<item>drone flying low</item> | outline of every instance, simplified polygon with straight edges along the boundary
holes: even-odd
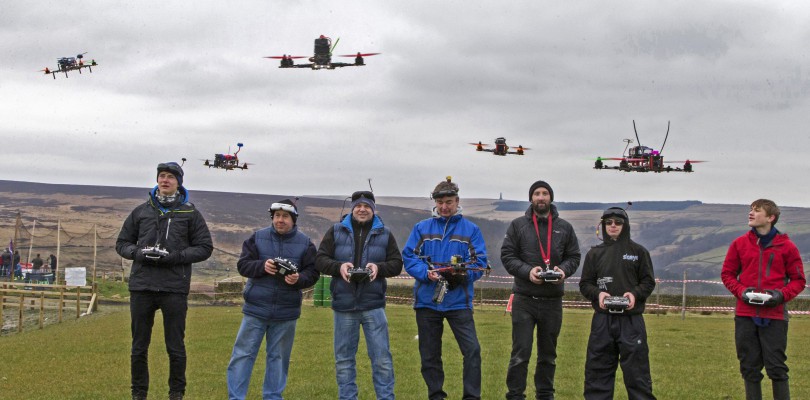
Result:
[[[94,59],[85,64],[83,60],[85,52],[79,54],[74,57],[63,57],[57,59],[58,67],[54,71],[46,67],[39,71],[47,74],[51,74],[55,80],[56,78],[56,73],[64,73],[67,79],[68,75],[68,71],[72,71],[76,70],[80,73],[83,68],[87,68],[92,74],[92,67],[98,65]]]
[[[357,52],[356,54],[338,55],[338,57],[355,57],[354,63],[332,62],[331,60],[333,51],[340,39],[339,38],[332,44],[331,38],[322,35],[314,40],[314,56],[308,57],[309,64],[295,64],[293,59],[307,58],[307,56],[295,56],[285,54],[281,56],[267,56],[263,58],[280,59],[280,64],[279,68],[309,68],[313,70],[326,69],[334,69],[339,67],[360,66],[365,66],[364,57],[376,55],[381,53],[365,53]]]
[[[641,145],[636,128],[635,121],[633,121],[633,126],[638,146],[629,146],[635,142],[631,139],[623,139],[626,144],[622,157],[597,157],[593,168],[598,170],[607,169],[617,170],[627,172],[685,172],[689,173],[694,172],[692,164],[697,163],[706,162],[697,160],[673,161],[665,161],[662,152],[667,140],[670,127],[669,120],[665,138],[660,150],[656,150],[650,147]],[[619,165],[615,166],[605,165],[604,160],[612,160],[619,161]],[[665,166],[664,164],[682,164],[682,167]]]
[[[524,150],[530,150],[530,148],[524,147],[520,145],[514,150],[510,151],[510,146],[506,145],[506,140],[503,136],[495,139],[494,148],[487,148],[494,145],[487,144],[483,144],[480,140],[478,143],[468,143],[477,147],[475,151],[490,152],[494,155],[506,156],[507,154],[524,155]]]
[[[243,170],[248,169],[248,163],[244,163],[240,165],[238,154],[243,146],[243,143],[237,143],[238,150],[234,154],[230,154],[230,148],[228,153],[222,154],[214,154],[214,163],[211,163],[209,159],[205,159],[203,165],[212,168],[216,168],[223,169],[227,171],[235,169],[241,169]]]

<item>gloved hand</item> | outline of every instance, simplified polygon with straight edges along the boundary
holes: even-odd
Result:
[[[182,255],[180,251],[173,251],[167,255],[157,259],[157,265],[164,266],[170,266],[182,263]]]
[[[770,307],[774,307],[779,305],[784,302],[784,298],[783,294],[780,290],[774,289],[769,289],[765,291],[772,296],[772,297],[765,302],[764,306]]]
[[[133,254],[133,260],[141,264],[142,265],[154,265],[156,260],[146,257],[142,250],[143,249],[136,249]]]
[[[757,290],[753,287],[749,287],[744,290],[744,291],[741,297],[744,303],[751,305],[757,306],[761,306],[763,304],[755,303],[751,303],[751,298],[747,297],[749,293],[753,293]]]

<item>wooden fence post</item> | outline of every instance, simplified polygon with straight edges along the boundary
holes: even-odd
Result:
[[[686,290],[687,272],[688,271],[684,270],[683,275],[682,296],[682,308],[681,315],[683,321],[685,319],[686,311]]]
[[[23,318],[24,314],[23,310],[24,304],[24,294],[20,295],[19,311],[18,328],[18,332],[22,332],[23,328],[23,323],[24,319]]]
[[[44,306],[45,296],[44,292],[41,292],[40,297],[40,303],[39,324],[39,328],[43,330],[44,324]]]
[[[79,286],[76,287],[77,292],[76,299],[76,317],[77,319],[80,318],[80,299],[81,287]]]
[[[58,307],[58,322],[61,323],[62,321],[63,314],[64,300],[64,287],[60,287],[60,295]]]

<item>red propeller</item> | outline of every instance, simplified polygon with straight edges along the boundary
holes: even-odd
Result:
[[[355,54],[345,55],[339,55],[339,57],[364,57],[376,55],[381,54],[382,53],[361,53],[359,52]]]

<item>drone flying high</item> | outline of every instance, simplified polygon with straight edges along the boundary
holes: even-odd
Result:
[[[56,78],[56,73],[64,73],[67,79],[68,75],[68,71],[77,71],[81,74],[82,68],[87,68],[92,74],[92,67],[98,65],[93,58],[89,63],[85,64],[83,60],[85,52],[79,54],[74,57],[62,57],[57,59],[58,66],[54,71],[46,67],[39,71],[47,74],[51,74],[55,80]]]
[[[524,155],[524,150],[530,150],[530,148],[524,147],[520,145],[514,150],[510,152],[510,147],[506,143],[506,139],[503,137],[499,137],[494,140],[494,148],[491,149],[486,147],[492,146],[489,144],[484,144],[480,141],[477,143],[468,143],[475,146],[476,146],[476,151],[486,152],[490,152],[494,155],[506,156],[507,154]]]
[[[333,69],[341,67],[358,66],[365,66],[364,57],[376,55],[381,53],[365,53],[357,52],[356,54],[338,55],[338,57],[355,57],[355,63],[332,62],[332,53],[340,39],[339,38],[332,44],[331,38],[322,35],[314,40],[314,55],[308,58],[309,64],[295,64],[293,59],[307,58],[307,56],[295,56],[285,54],[281,56],[268,56],[263,58],[276,59],[280,59],[280,64],[279,68],[309,68],[313,70],[326,69]]]
[[[662,152],[667,140],[670,127],[669,120],[665,138],[660,150],[641,145],[636,128],[635,121],[633,121],[633,125],[636,138],[638,145],[630,147],[633,140],[628,138],[623,140],[626,144],[622,157],[597,157],[593,168],[599,170],[608,169],[617,170],[625,172],[685,172],[689,173],[694,172],[692,164],[704,162],[695,160],[675,161],[665,161]],[[604,164],[604,160],[614,160],[619,161],[619,166],[610,166]],[[664,166],[671,163],[683,164],[681,167]]]
[[[237,143],[238,149],[234,154],[229,154],[230,148],[228,153],[222,154],[214,154],[214,162],[212,163],[207,159],[205,159],[203,165],[212,168],[223,169],[227,171],[235,169],[247,170],[249,164],[245,162],[241,166],[238,156],[238,154],[243,146],[243,143]]]

